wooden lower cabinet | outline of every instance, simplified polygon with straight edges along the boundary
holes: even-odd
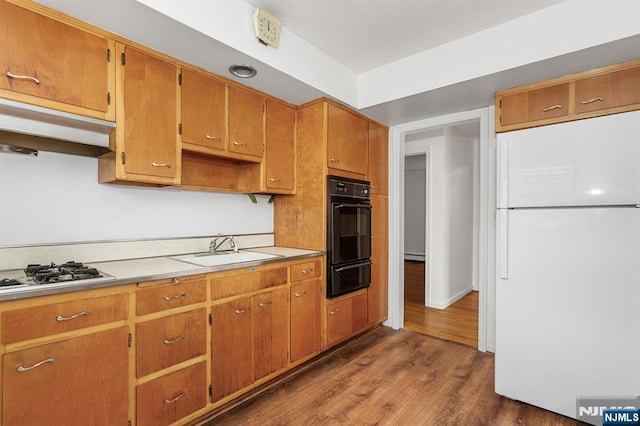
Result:
[[[326,337],[327,347],[332,346],[353,336],[359,332],[365,330],[367,326],[367,292],[365,290],[353,293],[328,301],[326,307],[326,316],[327,326]]]
[[[128,420],[128,368],[129,362],[128,327],[123,326],[114,329],[88,334],[83,336],[4,354],[3,359],[3,408],[2,413],[3,425],[126,425]]]
[[[372,263],[371,278],[371,283],[368,289],[368,323],[372,325],[386,320],[388,315],[388,233],[388,203],[387,196],[383,195],[371,195],[372,213],[372,254],[371,259]]]
[[[250,385],[256,380],[287,366],[288,348],[288,288],[281,288],[269,292],[242,298],[213,306],[212,311],[212,400],[215,401],[232,394]]]
[[[320,352],[322,348],[321,321],[322,317],[321,313],[322,281],[317,279],[312,281],[296,284],[291,286],[290,295],[290,315],[291,319],[290,330],[290,360],[292,363]]]
[[[208,393],[206,376],[206,362],[203,361],[194,365],[151,381],[147,383],[137,386],[136,392],[137,400],[137,426],[149,426],[167,425],[171,424],[206,406]]]

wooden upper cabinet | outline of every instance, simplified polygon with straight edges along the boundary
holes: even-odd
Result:
[[[631,68],[586,78],[576,80],[575,85],[575,113],[578,114],[625,106],[640,103],[640,66],[636,66]]]
[[[368,145],[369,147],[368,176],[371,186],[371,194],[388,194],[388,128],[373,123],[369,123],[369,140]]]
[[[327,118],[327,164],[330,169],[335,169],[353,173],[364,176],[367,174],[368,142],[368,122],[362,118],[348,111],[328,103]]]
[[[0,96],[99,118],[114,120],[112,105],[108,105],[109,79],[113,77],[113,63],[109,63],[109,53],[113,54],[113,42],[108,39],[47,17],[5,1],[0,1],[0,47],[2,45],[0,87]]]
[[[118,128],[124,126],[122,142],[124,157],[116,160],[124,162],[124,169],[127,175],[140,175],[147,176],[144,181],[163,183],[178,183],[180,174],[178,122],[177,111],[177,68],[174,64],[127,46],[124,50],[122,61],[124,84],[124,108],[122,119],[118,120]]]
[[[229,151],[235,153],[258,157],[257,162],[264,156],[264,136],[265,98],[254,93],[233,86],[229,86],[228,115],[229,113]]]
[[[265,185],[267,192],[292,194],[295,189],[295,125],[296,109],[267,98],[266,105],[266,162]]]
[[[181,95],[182,113],[182,144],[194,144],[218,150],[225,150],[227,146],[226,139],[225,119],[226,83],[187,69],[182,69]]]
[[[501,116],[500,123],[504,126],[520,123],[556,118],[569,115],[569,84],[565,83],[557,85],[535,89],[502,97],[500,102]]]

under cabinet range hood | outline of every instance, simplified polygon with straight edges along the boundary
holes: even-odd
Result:
[[[94,157],[110,152],[109,142],[110,135],[117,125],[113,122],[87,117],[5,99],[0,99],[0,153],[15,153],[37,155],[38,150]]]

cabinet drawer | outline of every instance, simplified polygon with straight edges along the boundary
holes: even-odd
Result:
[[[129,299],[127,294],[106,296],[25,308],[9,311],[3,313],[3,343],[10,343],[59,333],[126,319],[128,319]]]
[[[319,259],[315,259],[308,262],[297,264],[291,266],[291,282],[303,281],[303,280],[320,277],[321,271],[321,263]]]
[[[137,338],[136,350],[137,370],[137,376],[141,377],[151,373],[204,354],[206,350],[206,311],[204,307],[193,311],[161,318],[136,324]]]
[[[136,311],[137,315],[144,315],[155,312],[206,301],[206,279],[189,282],[167,285],[159,287],[139,290],[136,295]]]
[[[238,270],[231,274],[226,274],[222,276],[213,275],[211,278],[212,292],[212,299],[214,300],[222,298],[251,292],[266,288],[282,285],[287,283],[287,266],[266,269],[252,268],[242,270]]]
[[[206,361],[194,365],[138,386],[136,390],[137,398],[137,425],[141,426],[148,425],[166,425],[171,424],[192,413],[206,406],[207,393],[206,374]]]

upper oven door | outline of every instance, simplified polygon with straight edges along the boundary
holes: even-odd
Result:
[[[371,257],[371,205],[365,202],[351,201],[332,201],[331,205],[329,235],[329,245],[328,249],[331,257],[331,264],[336,264],[363,259],[367,259]]]

